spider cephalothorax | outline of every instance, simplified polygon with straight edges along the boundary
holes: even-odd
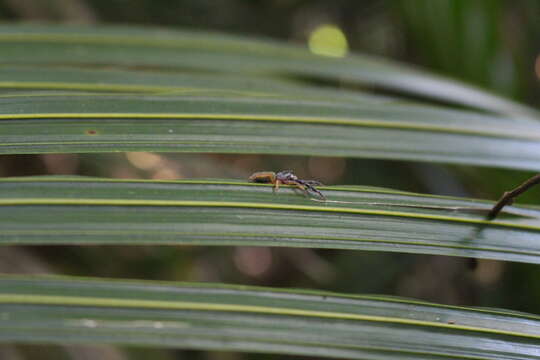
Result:
[[[304,180],[300,179],[290,170],[285,170],[277,173],[268,171],[262,172],[256,172],[249,177],[249,181],[260,183],[270,183],[274,184],[274,191],[278,191],[281,184],[292,185],[303,191],[305,195],[315,194],[320,198],[325,200],[325,196],[314,186],[324,185],[317,180]]]

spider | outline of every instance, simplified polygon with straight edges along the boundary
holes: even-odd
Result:
[[[311,194],[315,194],[323,200],[326,200],[325,196],[314,187],[317,186],[324,185],[320,182],[315,180],[301,180],[290,170],[284,170],[276,173],[270,171],[256,172],[249,177],[249,182],[264,183],[270,183],[274,184],[273,192],[278,191],[281,184],[292,185],[301,190],[307,197]]]

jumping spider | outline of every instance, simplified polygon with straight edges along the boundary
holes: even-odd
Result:
[[[278,191],[281,184],[292,185],[301,190],[307,197],[311,194],[315,194],[323,200],[326,200],[325,196],[314,187],[317,186],[324,185],[320,182],[315,180],[301,180],[290,170],[286,170],[275,173],[270,171],[256,172],[249,177],[249,182],[264,183],[270,183],[274,184],[273,192]]]

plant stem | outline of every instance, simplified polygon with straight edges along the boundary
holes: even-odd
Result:
[[[488,220],[493,220],[506,205],[511,205],[516,197],[520,195],[536,184],[540,183],[540,174],[537,174],[520,185],[514,189],[510,191],[505,192],[493,207],[488,214],[487,217]]]

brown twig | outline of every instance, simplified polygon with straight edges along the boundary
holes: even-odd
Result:
[[[510,191],[505,192],[493,207],[490,211],[487,216],[487,220],[493,220],[506,205],[511,205],[516,197],[520,195],[526,191],[533,186],[540,183],[540,174],[537,174],[523,183],[521,185]]]

